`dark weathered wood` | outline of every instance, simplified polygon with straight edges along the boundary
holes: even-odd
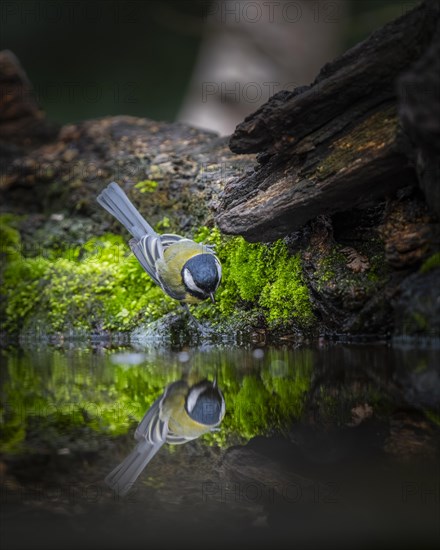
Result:
[[[259,152],[259,164],[254,173],[229,182],[221,196],[216,218],[221,229],[226,233],[239,234],[252,241],[270,241],[284,236],[320,214],[330,214],[354,207],[367,205],[377,198],[393,192],[399,187],[417,181],[402,143],[397,110],[396,79],[428,50],[436,28],[438,12],[429,5],[422,5],[384,27],[331,63],[324,67],[312,85],[292,92],[281,92],[238,126],[230,142],[231,149],[238,153]]]

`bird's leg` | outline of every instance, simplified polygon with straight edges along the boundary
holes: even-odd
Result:
[[[181,304],[185,310],[190,320],[195,326],[198,331],[203,332],[203,328],[202,326],[193,315],[191,312],[187,303],[181,303]]]

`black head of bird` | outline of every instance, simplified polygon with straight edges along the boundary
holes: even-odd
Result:
[[[181,272],[183,282],[188,293],[201,300],[209,298],[214,302],[214,294],[220,283],[222,274],[220,265],[216,257],[212,254],[198,254],[186,261]]]
[[[197,422],[206,426],[217,426],[221,421],[224,414],[224,400],[222,395],[216,384],[216,382],[212,383],[208,381],[203,381],[193,386],[192,386],[187,396],[185,406],[186,411],[191,418]]]

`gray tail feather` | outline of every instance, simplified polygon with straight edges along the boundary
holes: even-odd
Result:
[[[97,202],[112,215],[137,239],[139,239],[147,234],[157,235],[154,230],[141,215],[128,198],[124,192],[117,183],[112,182],[97,196]]]
[[[106,484],[120,496],[125,496],[131,488],[143,470],[152,459],[162,446],[162,443],[157,444],[153,444],[147,441],[141,441],[136,447],[124,460],[124,461],[115,468],[105,479]]]

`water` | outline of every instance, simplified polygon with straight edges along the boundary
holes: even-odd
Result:
[[[360,547],[385,546],[439,547],[440,350],[381,345],[326,345],[285,349],[220,346],[176,350],[98,344],[67,344],[57,347],[27,346],[3,350],[1,357],[1,515],[3,548],[180,548],[217,548],[232,544],[244,547]],[[226,415],[219,430],[182,446],[163,446],[124,499],[104,485],[104,478],[134,448],[133,432],[141,417],[169,383],[185,378],[190,385],[204,379],[216,380],[226,400]]]

